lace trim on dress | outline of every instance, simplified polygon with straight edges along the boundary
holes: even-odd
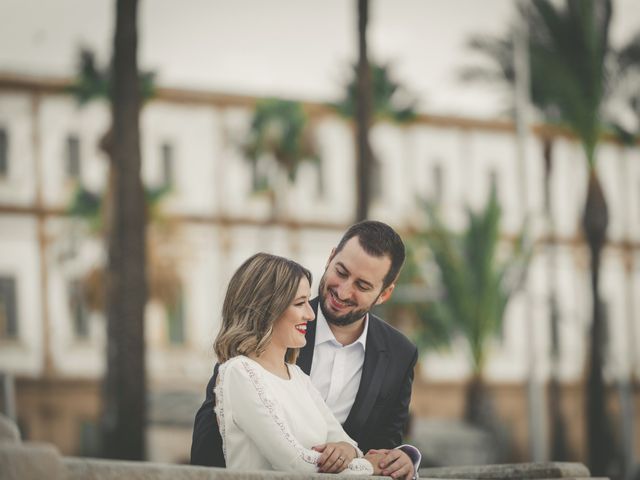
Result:
[[[214,411],[217,417],[219,430],[221,436],[222,442],[223,455],[226,463],[227,459],[226,444],[226,428],[223,404],[223,385],[224,375],[227,366],[226,363],[219,367],[218,378],[217,384],[215,385],[213,390],[216,401],[214,404]]]
[[[372,464],[366,459],[356,458],[349,463],[348,468],[350,471],[361,472],[365,472],[370,475],[373,475],[374,471]]]
[[[310,464],[317,465],[317,461],[320,457],[320,453],[306,449],[301,445],[297,441],[290,431],[288,427],[276,410],[276,403],[272,400],[264,387],[260,376],[249,362],[242,358],[241,363],[248,375],[257,393],[260,400],[267,410],[283,436],[288,443],[296,450],[299,457],[304,461]]]

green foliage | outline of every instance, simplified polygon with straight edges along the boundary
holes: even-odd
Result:
[[[70,204],[67,209],[67,213],[72,216],[83,219],[88,223],[89,227],[92,232],[99,232],[102,228],[102,219],[101,215],[102,201],[102,196],[94,193],[81,187],[77,187],[74,193]]]
[[[245,155],[251,162],[256,163],[263,155],[272,155],[280,167],[286,171],[290,180],[294,180],[300,163],[305,160],[318,161],[319,157],[313,144],[306,114],[300,102],[278,99],[265,99],[257,103],[255,109],[247,141],[244,146]],[[263,184],[266,189],[267,184]]]
[[[503,260],[498,259],[499,229],[501,210],[493,190],[486,207],[477,214],[468,208],[468,225],[462,233],[455,233],[444,225],[434,207],[430,205],[425,206],[431,228],[415,235],[410,242],[418,248],[428,247],[432,258],[423,260],[426,265],[430,260],[437,268],[437,283],[440,294],[438,299],[418,305],[416,312],[419,318],[416,339],[421,346],[438,346],[450,341],[456,336],[461,336],[468,344],[474,373],[481,374],[486,360],[488,342],[501,333],[505,309],[511,296],[522,285],[531,253],[523,247],[524,235],[520,236],[511,255]]]
[[[67,210],[68,215],[84,220],[88,225],[91,232],[96,234],[102,232],[104,227],[103,208],[104,195],[92,192],[79,185],[75,191]],[[159,208],[162,201],[171,191],[171,188],[167,186],[161,186],[159,187],[145,187],[145,198],[150,220],[160,220]]]
[[[415,107],[416,102],[402,86],[391,77],[389,65],[379,65],[371,63],[370,67],[372,79],[373,113],[375,120],[389,120],[394,122],[403,123],[413,120],[416,116]],[[353,65],[353,76],[346,88],[346,95],[341,101],[331,105],[344,117],[351,118],[356,118],[357,66]]]
[[[594,167],[596,145],[602,132],[610,129],[605,118],[604,103],[615,95],[619,95],[621,84],[628,80],[629,74],[640,67],[640,35],[636,35],[629,44],[617,51],[609,44],[609,31],[612,14],[612,4],[610,0],[565,0],[559,3],[548,0],[534,0],[520,9],[520,16],[526,20],[529,32],[530,81],[532,101],[548,122],[561,124],[569,128],[578,138],[582,144],[590,167]],[[468,80],[503,81],[510,85],[514,83],[513,52],[514,26],[505,37],[473,36],[469,43],[469,47],[491,61],[492,67],[471,66],[462,71],[462,77]],[[618,122],[608,121],[616,126],[612,133],[624,133]]]
[[[553,105],[558,109],[562,118],[581,141],[589,164],[593,168],[595,160],[595,148],[602,130],[601,119],[601,106],[609,88],[606,61],[609,54],[609,31],[612,9],[610,0],[568,0],[562,7],[558,7],[549,0],[535,0],[531,5],[529,15],[532,83],[537,84],[543,90],[548,105]]]
[[[86,48],[81,48],[79,56],[78,73],[73,84],[67,88],[67,92],[73,95],[78,101],[82,105],[96,99],[103,99],[111,101],[111,82],[112,74],[110,68],[105,68],[101,69],[96,65],[94,52]],[[152,98],[155,94],[155,72],[140,72],[139,77],[141,98],[143,102]]]

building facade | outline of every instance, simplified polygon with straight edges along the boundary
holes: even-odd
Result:
[[[212,349],[227,280],[244,259],[260,250],[291,257],[313,270],[317,283],[331,250],[355,215],[355,143],[352,125],[321,104],[304,104],[313,124],[320,162],[302,164],[295,181],[278,192],[281,207],[275,216],[268,197],[254,193],[257,171],[244,157],[241,146],[246,137],[256,99],[208,92],[159,88],[157,96],[144,106],[141,116],[143,179],[147,188],[170,186],[170,193],[162,200],[161,211],[172,232],[157,247],[158,259],[168,262],[179,282],[179,300],[171,309],[152,298],[146,311],[147,358],[150,393],[149,459],[176,462],[188,460],[192,420],[215,360]],[[105,190],[109,162],[98,146],[110,123],[108,104],[96,102],[80,107],[65,90],[67,80],[0,75],[0,371],[15,379],[18,421],[27,439],[52,441],[67,455],[92,455],[98,451],[97,423],[100,410],[100,381],[105,370],[105,317],[86,303],[87,274],[105,264],[105,254],[101,237],[67,212],[79,187],[98,194]],[[516,296],[508,307],[504,333],[492,348],[486,378],[497,394],[500,413],[512,430],[519,459],[529,459],[526,382],[532,377],[543,389],[551,374],[548,294],[557,292],[561,357],[557,373],[564,386],[564,403],[576,460],[584,458],[583,386],[590,323],[589,254],[579,229],[587,182],[586,163],[579,144],[561,132],[553,132],[554,153],[550,181],[552,223],[544,214],[545,173],[540,138],[547,130],[536,126],[526,140],[524,167],[520,169],[514,128],[510,123],[423,115],[405,126],[383,123],[374,126],[371,139],[376,158],[373,201],[369,215],[406,232],[425,226],[421,200],[437,200],[447,223],[459,229],[465,224],[465,207],[481,208],[494,184],[503,210],[502,235],[506,243],[520,232],[525,216],[536,245],[525,292]],[[627,148],[607,139],[598,148],[598,165],[610,211],[609,240],[603,258],[601,292],[606,305],[608,332],[606,377],[611,387],[611,407],[623,424],[629,411],[621,399],[630,397],[634,444],[640,447],[640,395],[637,391],[640,366],[640,148]],[[459,417],[462,410],[462,387],[470,372],[463,347],[455,344],[449,353],[424,352],[411,406],[414,416]],[[616,396],[620,384],[632,389],[631,397]]]

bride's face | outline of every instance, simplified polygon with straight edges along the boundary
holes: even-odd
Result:
[[[302,277],[300,281],[296,294],[292,302],[278,319],[274,323],[272,338],[272,342],[281,347],[290,348],[298,348],[303,347],[306,343],[306,332],[307,322],[315,320],[314,313],[309,303],[310,290],[310,286],[306,277]]]

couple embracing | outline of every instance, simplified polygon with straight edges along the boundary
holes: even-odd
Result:
[[[420,453],[412,446],[402,445],[402,434],[407,421],[417,350],[402,334],[368,311],[373,307],[386,301],[391,295],[405,256],[404,243],[392,228],[382,222],[364,221],[351,226],[331,253],[319,285],[319,297],[310,300],[312,277],[308,270],[291,260],[263,253],[252,256],[237,270],[230,281],[223,305],[221,328],[214,345],[218,361],[206,391],[206,399],[196,415],[191,454],[191,464],[225,467],[236,470],[272,470],[350,474],[383,475],[407,479],[415,477],[420,460]]]

